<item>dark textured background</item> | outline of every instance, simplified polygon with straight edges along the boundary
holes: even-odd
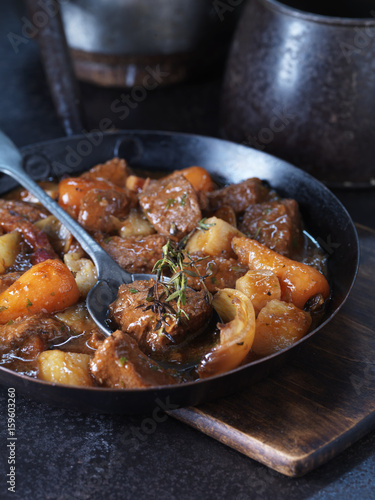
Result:
[[[148,435],[145,417],[90,415],[55,408],[17,396],[17,493],[7,495],[5,474],[9,470],[6,461],[6,388],[1,388],[0,440],[1,473],[0,478],[0,498],[15,498],[23,500],[127,498],[190,499],[194,498],[283,499],[373,499],[375,494],[375,432],[370,434],[326,465],[300,479],[286,478],[170,418],[159,424]],[[19,53],[15,54],[8,39],[9,32],[21,34],[21,18],[25,14],[20,1],[3,0],[0,21],[0,127],[20,146],[61,136],[63,131],[56,118],[45,81],[36,45],[32,41],[19,47]],[[219,104],[221,76],[219,71],[206,81],[194,81],[168,89],[154,90],[125,120],[114,122],[121,128],[143,128],[186,131],[210,135],[218,135]],[[111,102],[120,94],[121,90],[100,90],[85,84],[82,88],[90,128],[95,127],[99,119],[105,117],[115,119],[108,110]],[[356,220],[375,227],[375,207],[373,190],[361,192],[337,192]],[[130,439],[139,433],[140,439]]]

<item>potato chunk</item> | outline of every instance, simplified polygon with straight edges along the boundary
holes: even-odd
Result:
[[[255,337],[252,347],[253,351],[258,355],[263,356],[267,356],[288,347],[303,337],[308,331],[312,321],[310,314],[298,308],[292,304],[276,300],[272,300],[260,311],[256,321]]]
[[[188,241],[185,249],[190,253],[199,252],[203,252],[208,255],[226,257],[224,258],[236,257],[231,245],[232,238],[236,236],[243,236],[243,234],[234,227],[223,220],[216,217],[210,217],[203,223],[209,228],[205,230],[200,229],[196,231]]]
[[[0,236],[0,274],[5,273],[6,269],[14,264],[15,261],[20,249],[21,235],[19,232],[15,231]]]
[[[91,377],[89,365],[91,357],[86,354],[65,352],[58,350],[49,350],[41,353],[38,358],[38,369],[39,367],[38,377],[43,380],[50,382],[76,386],[94,386],[93,381]]]
[[[279,280],[275,274],[268,270],[260,271],[256,271],[250,270],[243,276],[236,281],[236,289],[244,293],[252,302],[256,315],[258,315],[259,311],[270,301],[275,299],[280,300],[281,292]]]
[[[65,264],[73,274],[79,290],[81,298],[85,298],[91,289],[96,284],[97,278],[97,271],[95,266],[93,262],[89,259],[80,257],[80,252],[73,252],[65,254],[64,259]]]
[[[136,209],[131,209],[129,215],[122,224],[119,233],[122,238],[125,238],[131,236],[145,236],[150,235],[155,233],[155,230],[151,224],[142,212]]]

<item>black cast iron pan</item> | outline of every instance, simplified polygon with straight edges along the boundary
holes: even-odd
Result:
[[[93,411],[130,414],[151,411],[158,405],[172,409],[178,406],[194,405],[238,391],[276,369],[292,355],[298,355],[298,347],[320,331],[324,335],[324,327],[346,300],[356,276],[359,255],[358,240],[355,228],[346,210],[333,194],[324,186],[308,174],[281,160],[260,151],[218,139],[177,133],[142,131],[125,131],[113,133],[73,136],[29,146],[23,149],[25,169],[37,180],[60,176],[64,174],[75,175],[115,156],[124,157],[132,167],[150,170],[173,170],[194,165],[204,166],[219,182],[232,183],[254,176],[264,179],[283,196],[298,200],[307,229],[329,254],[328,267],[333,296],[320,326],[290,348],[258,361],[253,362],[222,375],[194,382],[172,386],[130,390],[95,388],[82,388],[51,384],[25,376],[0,367],[0,383],[15,388],[29,397],[83,411]],[[14,180],[0,175],[0,196],[15,187]]]
[[[330,255],[328,265],[333,296],[320,326],[290,348],[222,375],[199,381],[173,386],[131,390],[95,388],[82,388],[51,384],[25,376],[0,367],[0,383],[11,387],[31,398],[83,411],[94,411],[112,413],[142,413],[158,407],[171,410],[177,406],[193,405],[235,392],[260,379],[287,361],[290,356],[297,355],[299,346],[320,331],[324,335],[324,327],[337,312],[345,301],[354,282],[358,266],[359,252],[358,239],[355,228],[346,210],[329,190],[309,175],[285,162],[260,151],[218,139],[182,134],[164,132],[130,131],[102,134],[77,135],[83,130],[81,110],[78,105],[80,98],[59,14],[49,17],[47,24],[39,29],[37,36],[48,81],[57,112],[69,137],[25,147],[23,151],[25,169],[37,180],[67,175],[75,175],[115,156],[123,157],[134,167],[152,170],[185,168],[194,165],[205,167],[217,181],[228,183],[237,182],[255,175],[266,181],[283,196],[294,198],[299,202],[303,218],[309,231]],[[14,181],[0,174],[0,196],[15,187]],[[37,0],[26,0],[31,16],[43,8]]]

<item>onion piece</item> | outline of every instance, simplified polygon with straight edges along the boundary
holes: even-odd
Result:
[[[213,306],[221,317],[224,323],[218,325],[220,332],[220,340],[202,359],[197,370],[200,377],[204,378],[226,372],[239,366],[249,352],[253,343],[255,332],[255,326],[256,322],[254,308],[250,299],[240,291],[227,288],[219,291],[215,294],[213,301]]]

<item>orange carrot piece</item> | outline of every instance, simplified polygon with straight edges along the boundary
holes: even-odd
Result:
[[[178,172],[183,175],[192,185],[196,191],[211,191],[215,188],[212,180],[209,174],[203,167],[196,166],[192,166],[181,170]]]
[[[94,189],[114,189],[118,191],[123,191],[123,190],[109,181],[102,179],[86,178],[78,177],[76,178],[67,178],[60,181],[58,188],[59,205],[71,215],[74,217],[78,216],[80,206],[82,198],[90,191]]]
[[[314,267],[295,261],[283,256],[254,240],[246,237],[234,237],[232,241],[232,246],[240,261],[251,269],[256,270],[266,269],[271,271],[276,274],[280,281],[281,291],[281,299],[287,302],[291,302],[298,307],[302,309],[310,298],[319,293],[326,299],[329,297],[330,291],[329,285],[325,277]]]
[[[27,271],[7,289],[0,296],[0,324],[4,324],[17,318],[42,313],[53,313],[64,309],[75,304],[79,299],[80,295],[78,287],[72,274],[65,264],[58,260],[54,259],[49,259],[34,266]]]

